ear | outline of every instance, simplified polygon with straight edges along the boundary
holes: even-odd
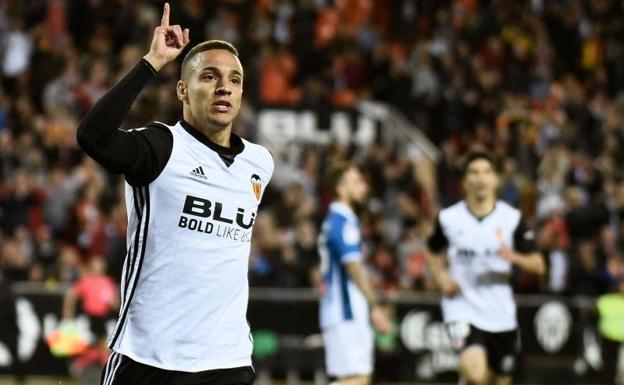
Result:
[[[184,80],[179,80],[177,83],[176,87],[176,91],[178,99],[184,103],[189,103],[188,94],[188,89],[186,84]]]

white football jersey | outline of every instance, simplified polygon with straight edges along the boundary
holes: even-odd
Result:
[[[132,187],[126,183],[126,201],[128,217],[127,253],[121,283],[121,305],[119,319],[108,343],[112,349],[136,361],[162,369],[193,372],[251,365],[252,340],[246,316],[248,300],[248,262],[253,225],[263,193],[272,175],[274,166],[271,154],[263,147],[243,140],[244,148],[228,167],[217,153],[189,133],[179,124],[168,126],[173,138],[173,147],[168,163],[156,180],[144,187]]]
[[[464,200],[454,205],[440,211],[436,232],[429,241],[429,247],[435,252],[440,252],[444,246],[447,250],[447,257],[450,275],[460,287],[460,294],[452,298],[442,297],[442,311],[445,322],[461,321],[468,322],[480,329],[490,332],[500,332],[513,330],[517,327],[516,308],[510,281],[513,266],[500,255],[501,243],[505,244],[511,248],[525,253],[535,251],[533,241],[533,233],[525,228],[519,211],[502,201],[497,201],[494,210],[488,215],[479,219],[470,212]]]

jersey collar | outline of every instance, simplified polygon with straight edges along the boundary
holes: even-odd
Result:
[[[479,222],[483,222],[483,220],[491,216],[496,210],[498,206],[498,199],[495,203],[491,211],[486,214],[482,216],[478,216],[473,213],[470,209],[465,199],[462,202],[467,213]]]
[[[357,219],[357,217],[352,208],[341,202],[335,201],[331,203],[329,208],[331,212],[336,212],[348,218],[352,218]]]
[[[234,133],[230,133],[230,147],[225,147],[215,143],[198,130],[182,119],[180,123],[185,130],[196,139],[217,153],[226,165],[228,168],[234,161],[236,156],[244,150],[244,144],[241,138]]]

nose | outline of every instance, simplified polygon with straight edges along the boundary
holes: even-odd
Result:
[[[225,87],[224,86],[220,86],[215,90],[215,94],[219,96],[227,96],[231,95],[231,91]]]
[[[222,79],[217,85],[217,87],[215,91],[215,94],[219,96],[228,96],[232,93],[231,92],[226,86],[226,81],[225,83]]]

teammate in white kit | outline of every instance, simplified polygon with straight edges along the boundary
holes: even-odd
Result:
[[[119,129],[137,95],[162,67],[175,59],[189,42],[189,32],[176,25],[169,25],[169,5],[165,4],[161,25],[155,29],[150,49],[140,62],[89,111],[78,129],[77,138],[84,151],[110,171],[124,174],[126,182],[126,203],[128,214],[127,254],[121,279],[121,304],[118,322],[108,342],[113,352],[102,374],[102,385],[149,385],[252,384],[254,375],[251,363],[252,342],[246,316],[248,297],[248,262],[251,234],[258,207],[274,167],[271,155],[266,149],[243,139],[231,132],[232,123],[241,106],[243,71],[236,49],[228,42],[211,40],[198,45],[189,51],[182,62],[181,77],[177,84],[177,95],[182,104],[183,120],[171,126],[155,122],[144,127],[128,131]]]
[[[459,363],[459,374],[464,384],[479,385],[491,382],[497,385],[511,384],[518,342],[516,310],[510,279],[513,267],[538,275],[545,274],[545,264],[542,256],[536,249],[533,232],[528,229],[519,211],[496,198],[499,180],[494,160],[487,153],[474,153],[469,155],[465,164],[463,181],[466,198],[439,213],[434,232],[428,242],[427,261],[435,281],[442,293],[442,312],[452,344],[460,352]],[[448,269],[440,256],[445,249]]]
[[[379,305],[376,296],[367,276],[362,260],[359,222],[353,208],[365,202],[368,189],[367,184],[360,170],[355,165],[345,164],[337,167],[331,171],[330,182],[334,189],[335,200],[331,205],[321,230],[318,243],[321,260],[321,272],[325,286],[320,303],[320,323],[324,340],[327,374],[337,380],[329,385],[366,385],[370,383],[373,370],[373,333],[371,322],[376,329],[384,333],[389,332],[391,326],[387,315]]]

